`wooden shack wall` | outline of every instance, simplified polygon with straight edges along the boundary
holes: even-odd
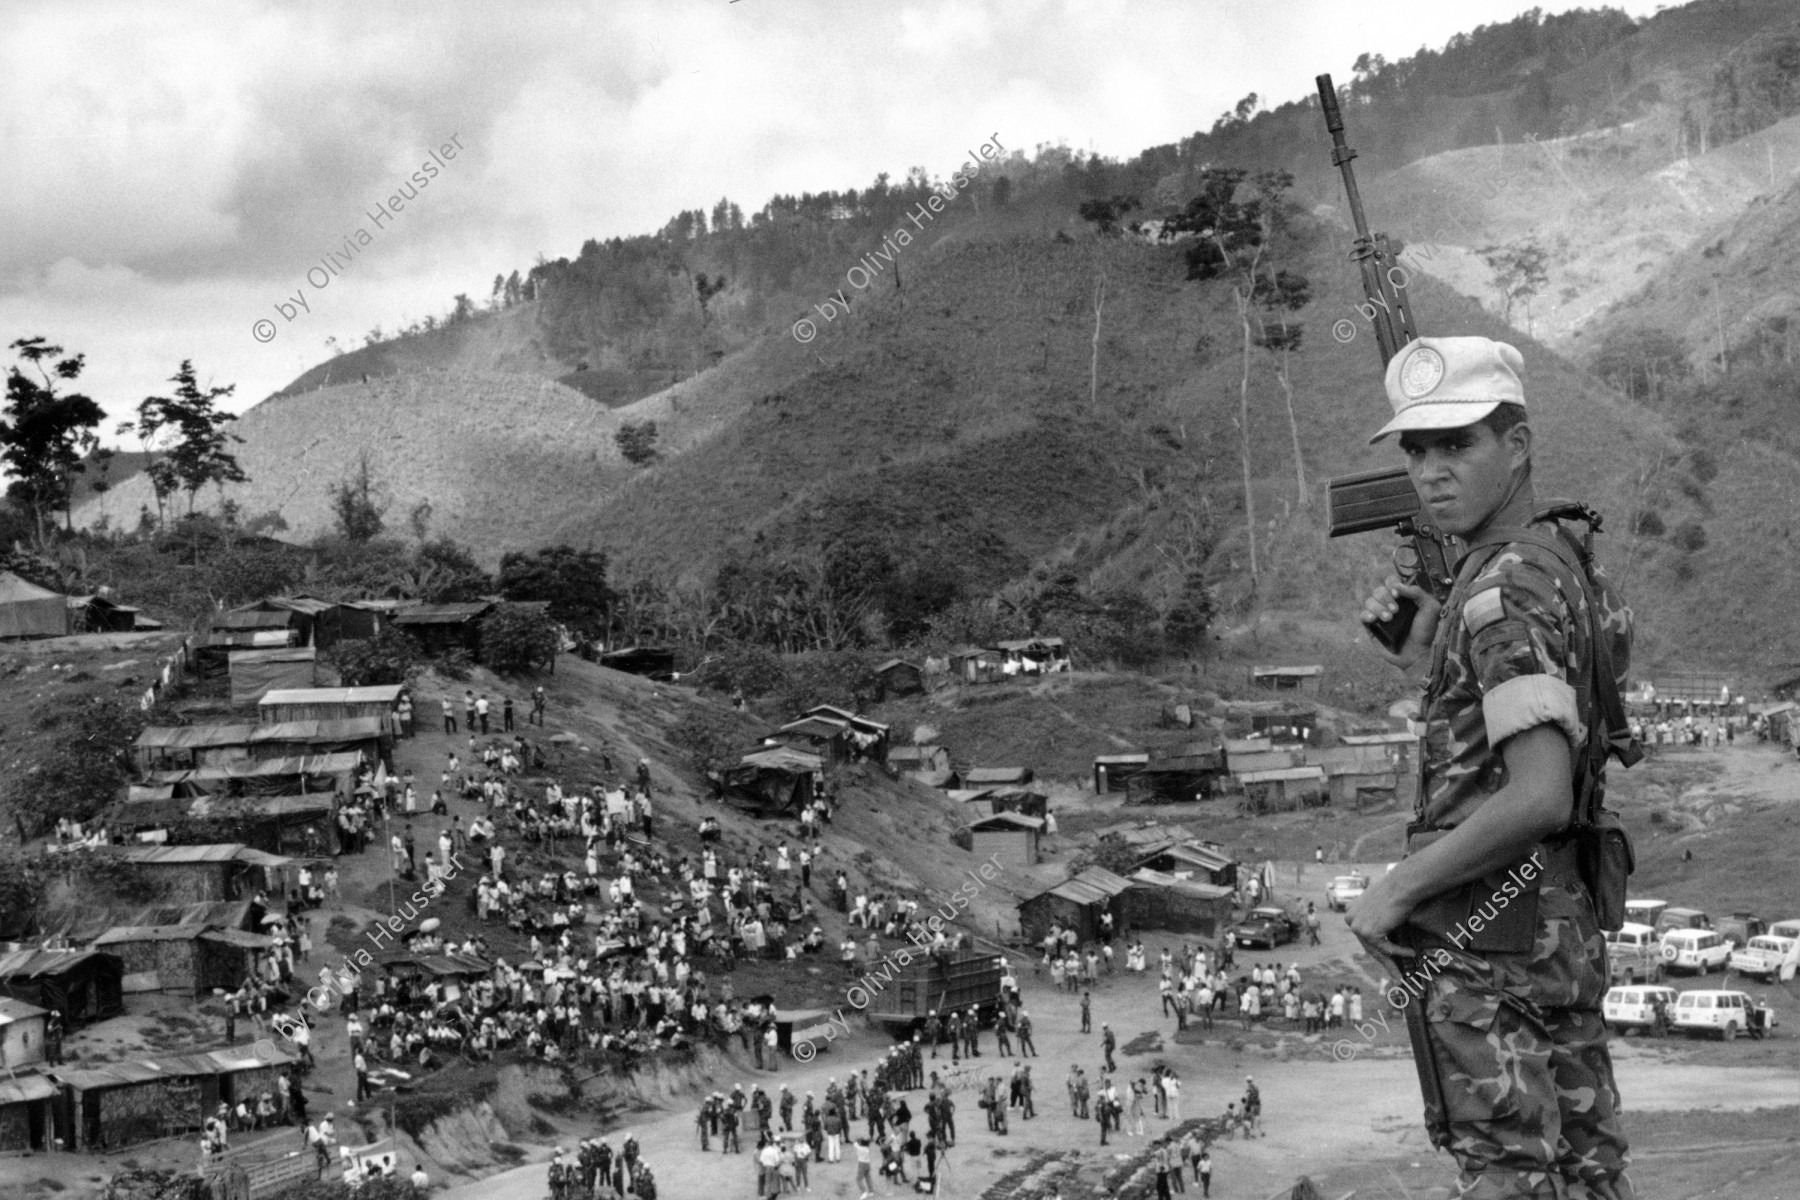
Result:
[[[1021,829],[1005,831],[976,831],[972,833],[972,849],[974,854],[983,859],[998,856],[999,861],[1019,866],[1034,866],[1038,861],[1038,833],[1034,830]]]

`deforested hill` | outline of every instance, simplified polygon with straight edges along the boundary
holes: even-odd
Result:
[[[1314,97],[1222,119],[1210,131],[1118,164],[1053,148],[1006,154],[932,220],[908,223],[932,186],[922,173],[840,193],[775,198],[747,220],[734,204],[681,215],[656,236],[589,244],[531,270],[500,310],[388,340],[322,363],[238,422],[249,484],[224,491],[246,517],[278,510],[298,540],[330,529],[329,491],[366,457],[397,531],[426,503],[430,535],[453,535],[490,567],[505,551],[561,542],[610,550],[617,575],[704,590],[732,562],[815,563],[829,547],[864,546],[937,569],[970,595],[1002,593],[1048,568],[1135,590],[1165,612],[1188,572],[1203,574],[1230,620],[1276,614],[1349,624],[1356,596],[1384,571],[1388,538],[1325,539],[1322,492],[1328,475],[1395,463],[1393,450],[1365,445],[1387,410],[1335,180]],[[1592,346],[1620,321],[1681,317],[1675,337],[1697,340],[1705,314],[1680,289],[1733,262],[1730,322],[1774,311],[1796,243],[1791,194],[1761,179],[1800,164],[1800,57],[1786,73],[1787,5],[1707,0],[1634,25],[1615,16],[1519,18],[1397,64],[1370,63],[1348,86],[1345,105],[1374,224],[1409,241],[1410,293],[1425,334],[1484,333],[1522,347],[1541,454],[1540,491],[1581,496],[1610,516],[1604,553],[1644,618],[1638,664],[1746,666],[1800,657],[1785,598],[1794,594],[1795,447],[1740,422],[1733,437],[1596,369]],[[1228,279],[1189,280],[1185,246],[1095,227],[1082,204],[1129,197],[1131,219],[1167,218],[1219,167],[1294,169],[1293,208],[1273,258],[1311,283],[1300,350],[1291,356],[1292,421],[1271,353],[1250,352],[1247,440],[1254,522],[1247,515],[1238,417],[1243,335]],[[1484,252],[1536,238],[1551,252],[1547,286],[1504,322]],[[129,525],[151,494],[139,478],[78,509],[77,521]],[[645,467],[625,462],[614,434],[654,420],[657,458]],[[1720,67],[1741,85],[1728,106]]]

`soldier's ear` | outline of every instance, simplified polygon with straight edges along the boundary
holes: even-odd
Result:
[[[1507,430],[1502,437],[1510,456],[1510,467],[1514,472],[1530,466],[1533,441],[1533,432],[1528,422],[1523,421]]]

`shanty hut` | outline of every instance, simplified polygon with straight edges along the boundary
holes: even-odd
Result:
[[[237,611],[287,612],[292,614],[292,626],[296,632],[296,644],[323,653],[340,641],[372,638],[380,631],[384,612],[392,611],[392,602],[336,602],[301,593],[290,596],[272,596],[241,607]]]
[[[208,645],[213,647],[240,648],[271,648],[292,646],[299,643],[298,615],[285,609],[250,609],[215,613],[210,619]]]
[[[237,796],[263,794],[336,793],[347,797],[354,792],[356,774],[365,764],[364,756],[356,751],[261,759],[239,758],[186,770],[166,770],[147,773],[142,782],[153,787],[167,786],[173,789],[170,795],[201,795]]]
[[[66,596],[71,632],[129,632],[140,628],[141,611],[136,607],[121,605],[104,596],[96,595]],[[150,622],[150,626],[156,626],[156,622]]]
[[[267,1092],[275,1106],[277,1119],[284,1119],[287,1113],[287,1090],[278,1080],[290,1064],[298,1061],[298,1056],[283,1049],[278,1043],[266,1042],[253,1052],[246,1046],[208,1052],[203,1056],[212,1061],[217,1071],[218,1101],[234,1106],[242,1099],[254,1110],[262,1094]]]
[[[87,945],[110,929],[121,926],[134,927],[175,925],[200,925],[217,930],[231,929],[249,931],[259,930],[266,910],[250,899],[234,901],[161,904],[124,907],[96,907],[86,910],[54,927],[47,925],[43,932],[45,938],[60,938],[77,945]]]
[[[1363,796],[1373,794],[1386,798],[1396,795],[1399,781],[1411,776],[1418,737],[1408,732],[1342,735],[1339,746],[1309,751],[1307,764],[1319,766],[1326,774],[1330,801],[1335,804],[1360,803]]]
[[[66,597],[38,586],[9,571],[0,571],[0,638],[49,637],[66,635],[70,630],[70,613]]]
[[[14,998],[0,998],[0,1068],[10,1073],[44,1063],[48,1009]]]
[[[390,756],[394,738],[392,723],[379,715],[335,719],[286,721],[263,724],[254,727],[248,739],[249,757],[261,760],[307,755],[356,753],[368,764],[386,763]]]
[[[851,731],[852,757],[885,762],[890,740],[891,726],[834,706],[821,704],[805,711],[803,717],[816,717],[844,722]]]
[[[1005,786],[988,789],[988,798],[991,812],[995,814],[1014,813],[1027,817],[1044,818],[1048,810],[1048,795],[1031,787],[1017,786]]]
[[[64,950],[24,949],[0,954],[0,994],[61,1014],[65,1029],[72,1029],[79,1025],[117,1015],[123,1008],[122,978],[124,965],[118,955],[92,950]]]
[[[315,687],[325,682],[316,647],[310,646],[236,650],[229,657],[230,695],[232,704],[240,705],[258,702],[267,692],[277,689],[302,689]]]
[[[1224,773],[1224,755],[1218,747],[1198,743],[1179,747],[1152,758],[1129,777],[1127,788],[1130,803],[1169,803],[1194,801],[1209,798],[1214,794],[1219,777]]]
[[[214,930],[198,924],[174,926],[114,927],[95,940],[94,947],[120,956],[125,965],[124,989],[127,993],[158,992],[195,996],[205,994],[215,987],[234,991],[248,976],[256,953],[271,950],[275,941],[267,935],[234,929]]]
[[[1283,706],[1275,710],[1251,713],[1250,719],[1252,735],[1268,736],[1274,744],[1293,743],[1304,744],[1310,742],[1318,723],[1317,712],[1311,709],[1294,709]]]
[[[923,693],[926,689],[925,672],[920,665],[901,659],[890,659],[875,668],[874,672],[877,682],[877,699],[881,700]]]
[[[846,722],[824,717],[807,716],[784,725],[764,736],[763,743],[769,746],[783,746],[809,752],[828,762],[846,762],[852,755],[851,730]]]
[[[1096,795],[1127,791],[1129,779],[1151,761],[1148,753],[1097,756],[1094,760],[1094,784]]]
[[[773,746],[744,755],[739,764],[724,773],[724,796],[728,801],[753,810],[758,816],[778,816],[797,812],[813,799],[814,779],[822,772],[824,764],[821,756],[786,746]]]
[[[1002,640],[995,644],[1001,655],[1001,669],[1004,676],[1024,674],[1044,674],[1070,671],[1072,665],[1065,642],[1061,637],[1039,637],[1023,639]]]
[[[247,757],[250,738],[257,726],[246,723],[239,724],[177,726],[150,726],[143,729],[133,744],[133,753],[139,774],[146,777],[154,773],[191,770],[202,766],[218,764]]]
[[[958,681],[968,684],[996,683],[1004,680],[1006,676],[1002,668],[1003,654],[996,649],[970,646],[952,652],[949,656],[950,672]]]
[[[1290,810],[1322,804],[1325,797],[1324,772],[1316,766],[1299,766],[1280,769],[1247,772],[1236,776],[1244,788],[1253,811],[1259,812]]]
[[[45,1151],[55,1144],[60,1134],[55,1123],[60,1089],[50,1078],[38,1073],[10,1074],[7,1079],[0,1079],[0,1153],[10,1152]]]
[[[918,774],[949,770],[951,765],[949,753],[944,747],[934,745],[893,747],[888,751],[887,764],[899,772]]]
[[[480,622],[494,607],[492,602],[424,604],[397,612],[392,619],[394,625],[418,642],[427,655],[435,657],[453,650],[464,650],[476,661],[480,660]]]
[[[209,845],[115,847],[109,852],[139,866],[154,882],[163,901],[186,903],[246,899],[259,890],[279,895],[285,892],[282,870],[293,861],[233,842]]]
[[[1235,887],[1238,879],[1238,865],[1219,845],[1200,842],[1184,837],[1160,843],[1140,843],[1143,856],[1133,863],[1132,870],[1147,869],[1179,879],[1184,879],[1227,888]]]
[[[972,822],[970,826],[972,852],[979,858],[986,859],[997,857],[1000,862],[1023,867],[1035,866],[1039,860],[1039,840],[1045,821],[1011,812],[1001,812]]]
[[[331,721],[375,716],[384,722],[383,731],[391,736],[394,729],[394,712],[405,686],[398,684],[341,688],[284,689],[267,693],[258,704],[259,723],[271,725],[299,721]]]
[[[1292,692],[1313,695],[1320,693],[1324,669],[1321,665],[1301,666],[1253,666],[1250,671],[1250,683],[1252,688],[1269,691]]]
[[[1041,942],[1054,923],[1074,931],[1082,942],[1097,940],[1100,934],[1100,917],[1103,912],[1113,911],[1116,921],[1124,914],[1118,898],[1132,886],[1127,880],[1097,865],[1087,869],[1057,885],[1022,901],[1018,906],[1022,935],[1029,942]]]
[[[1122,898],[1125,915],[1134,928],[1162,929],[1211,937],[1231,921],[1234,888],[1182,879],[1146,868],[1140,868],[1131,874],[1131,886]]]
[[[69,1149],[81,1152],[108,1151],[199,1129],[218,1097],[217,1066],[201,1056],[160,1056],[156,1062],[123,1062],[88,1068],[56,1067],[49,1076],[64,1086],[63,1111],[57,1124],[75,1133]]]

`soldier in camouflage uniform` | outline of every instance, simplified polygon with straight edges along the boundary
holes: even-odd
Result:
[[[1469,1200],[1521,1197],[1629,1200],[1633,1195],[1600,1003],[1608,984],[1605,942],[1567,834],[1590,723],[1603,720],[1590,678],[1592,627],[1603,630],[1621,687],[1629,656],[1631,612],[1596,570],[1593,584],[1599,620],[1591,627],[1588,591],[1579,573],[1541,545],[1501,538],[1532,521],[1531,446],[1516,348],[1482,338],[1416,338],[1391,360],[1385,385],[1397,416],[1373,440],[1397,433],[1427,520],[1475,547],[1457,564],[1456,584],[1444,603],[1393,576],[1367,600],[1360,618],[1368,625],[1391,618],[1402,595],[1419,605],[1409,635],[1390,660],[1405,670],[1428,660],[1420,798],[1405,860],[1370,887],[1346,917],[1355,932],[1375,949],[1402,956],[1406,987],[1389,988],[1390,1003],[1421,1004],[1429,1048],[1420,1075],[1435,1067],[1439,1102],[1427,1081],[1427,1126],[1461,1166],[1457,1196]],[[1553,521],[1532,528],[1556,534]]]

